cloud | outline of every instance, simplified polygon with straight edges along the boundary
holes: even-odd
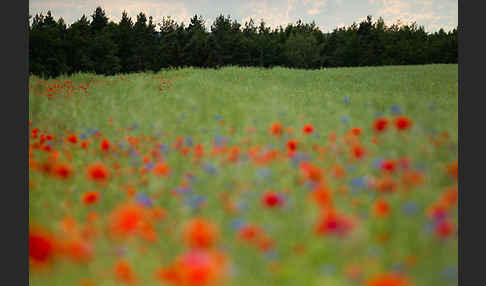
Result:
[[[328,1],[326,0],[302,0],[303,4],[307,6],[308,5],[312,6],[312,8],[306,11],[307,14],[312,15],[316,15],[321,13],[321,9],[326,5]]]
[[[293,8],[294,0],[287,0],[287,6],[273,6],[264,1],[258,1],[252,0],[241,6],[241,8],[248,16],[242,19],[243,23],[247,21],[251,18],[259,22],[259,20],[263,19],[266,25],[272,28],[276,28],[280,25],[285,26],[290,22],[290,12]]]
[[[77,20],[84,14],[90,18],[96,7],[100,6],[105,10],[106,14],[111,21],[118,22],[121,18],[122,12],[126,11],[128,15],[135,21],[137,15],[142,11],[147,17],[152,16],[155,23],[159,23],[164,16],[169,16],[178,22],[184,21],[186,24],[192,16],[184,3],[177,1],[160,1],[152,0],[140,1],[118,0],[109,1],[91,0],[61,1],[30,0],[29,5],[29,13],[33,15],[41,12],[45,14],[49,10],[51,10],[55,18],[63,17],[67,23],[71,24]]]
[[[370,4],[378,7],[376,14],[384,19],[385,23],[390,24],[397,23],[399,20],[401,24],[411,24],[413,21],[422,26],[429,31],[436,30],[440,27],[447,27],[452,28],[457,25],[457,1],[439,0],[440,1],[428,0],[369,0]]]

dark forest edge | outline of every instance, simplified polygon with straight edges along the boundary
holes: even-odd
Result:
[[[443,29],[433,33],[426,33],[423,27],[415,23],[404,25],[398,23],[387,27],[381,17],[374,23],[371,16],[357,24],[346,27],[334,29],[331,33],[323,33],[314,23],[308,24],[301,21],[272,29],[262,20],[258,26],[251,20],[242,25],[228,16],[219,15],[207,31],[203,17],[195,14],[186,28],[183,22],[179,23],[168,17],[156,26],[151,15],[148,19],[144,13],[137,14],[135,23],[124,11],[119,23],[110,21],[102,8],[98,7],[91,16],[91,21],[84,15],[68,27],[62,18],[55,20],[49,11],[46,15],[38,14],[33,17],[29,15],[29,70],[31,74],[47,78],[82,72],[110,75],[125,73],[152,71],[156,72],[162,69],[182,67],[217,68],[230,65],[235,66],[271,67],[278,66],[306,69],[317,69],[325,67],[339,67],[457,63],[458,55],[457,28],[446,33]],[[159,25],[160,31],[155,29]]]

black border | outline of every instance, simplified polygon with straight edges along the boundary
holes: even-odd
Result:
[[[29,214],[28,197],[28,76],[28,26],[29,4],[28,0],[10,2],[2,18],[4,29],[2,45],[2,88],[2,96],[3,100],[2,109],[2,122],[7,128],[3,130],[3,155],[2,160],[3,164],[2,181],[7,182],[2,184],[2,206],[0,212],[2,223],[0,231],[2,240],[2,251],[3,261],[6,265],[2,272],[2,284],[11,285],[29,285],[28,241]]]
[[[484,80],[484,52],[486,48],[482,39],[478,36],[484,34],[482,25],[477,23],[484,19],[484,2],[461,0],[458,6],[458,20],[459,92],[459,108],[458,112],[459,120],[459,170],[459,285],[484,285],[484,259],[483,252],[479,247],[484,245],[485,239],[483,232],[484,205],[485,200],[478,196],[484,195],[483,187],[484,183],[481,179],[484,175],[484,147],[486,143],[482,135],[484,129],[481,126],[484,121],[484,114],[483,105],[478,101],[484,97],[482,91],[484,87],[480,85]],[[467,4],[483,4],[481,8],[477,5],[465,5]],[[470,134],[467,141],[463,135]]]
[[[484,35],[482,22],[485,9],[467,4],[479,4],[484,2],[463,0],[458,2],[459,72],[459,107],[458,111],[459,121],[459,272],[459,285],[480,285],[484,283],[482,272],[484,258],[478,247],[485,243],[480,234],[483,227],[482,220],[485,201],[474,197],[485,192],[482,187],[485,183],[480,180],[484,173],[484,140],[480,137],[484,131],[481,124],[484,120],[482,106],[479,102],[473,102],[482,98],[484,88],[480,84],[484,77],[484,61],[480,60],[486,48],[483,43]],[[4,13],[4,24],[8,24],[2,47],[4,57],[3,66],[4,92],[3,121],[8,128],[3,134],[4,153],[3,164],[6,169],[2,177],[8,181],[3,190],[3,206],[1,210],[5,223],[2,229],[3,248],[7,256],[4,261],[8,264],[2,280],[15,282],[8,285],[29,285],[28,266],[28,152],[28,74],[28,26],[29,4],[28,0],[9,2],[18,13]],[[22,145],[11,138],[25,138]],[[469,140],[464,139],[465,129],[469,129]],[[15,108],[11,107],[10,102],[15,102]],[[9,126],[12,121],[17,128]],[[19,160],[19,152],[24,160]],[[21,187],[19,182],[23,182]]]

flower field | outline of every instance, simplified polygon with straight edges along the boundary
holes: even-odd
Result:
[[[425,286],[458,284],[458,66],[443,65],[342,68],[317,70],[267,69],[229,67],[218,70],[186,69],[112,76],[81,74],[46,80],[31,76],[29,82],[29,255],[31,285],[87,286],[136,285],[210,286],[276,285]]]

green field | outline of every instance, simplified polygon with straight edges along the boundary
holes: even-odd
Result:
[[[30,239],[31,285],[215,285],[425,285],[457,285],[458,258],[457,211],[457,169],[458,117],[458,65],[400,66],[302,70],[279,68],[267,69],[228,67],[218,70],[189,68],[149,73],[109,76],[78,74],[47,81],[31,76],[29,81],[30,157],[29,180],[29,216],[32,229]],[[198,250],[204,254],[218,252],[226,258],[219,264],[204,256],[205,263],[192,261],[172,267],[182,280],[199,279],[199,283],[171,283],[157,277],[158,269],[171,265],[175,258],[194,247],[196,234],[189,241],[181,240],[189,221],[198,216],[215,227],[217,235],[201,235],[210,243]],[[353,222],[349,230],[339,218],[335,223],[346,230],[333,232],[336,226],[328,226],[329,233],[316,232],[316,228],[325,216],[335,212]],[[119,206],[132,202],[140,213],[113,227],[114,214]],[[111,174],[104,182],[88,179],[87,167],[96,162],[103,163]],[[392,284],[373,284],[373,278],[386,273],[394,277],[399,274],[408,281]],[[255,225],[264,235],[255,240],[241,238],[242,227]],[[317,189],[325,189],[332,203],[322,206],[312,199]],[[274,208],[262,203],[262,197],[271,190],[277,194],[278,202]],[[398,131],[394,120],[401,115],[413,121],[409,129]],[[388,119],[387,128],[380,134],[372,128],[378,116]],[[379,217],[375,208],[377,200],[386,202],[389,210]],[[83,201],[83,197],[90,190],[100,195],[91,205]],[[279,136],[268,130],[275,121],[284,126]],[[363,157],[352,157],[356,145],[365,150]],[[170,170],[167,174],[157,175],[154,170],[162,165]],[[288,140],[297,141],[297,150],[289,151]],[[307,135],[301,131],[307,123],[315,129]],[[66,140],[71,133],[77,136],[75,144]],[[100,146],[103,139],[110,141],[105,151]],[[154,210],[163,211],[163,217],[153,217]],[[383,167],[383,160],[390,162],[392,171]],[[120,261],[127,262],[128,268],[121,272]],[[119,227],[127,230],[122,234],[114,234]],[[309,172],[305,161],[315,167]],[[54,139],[41,139],[50,134]]]

